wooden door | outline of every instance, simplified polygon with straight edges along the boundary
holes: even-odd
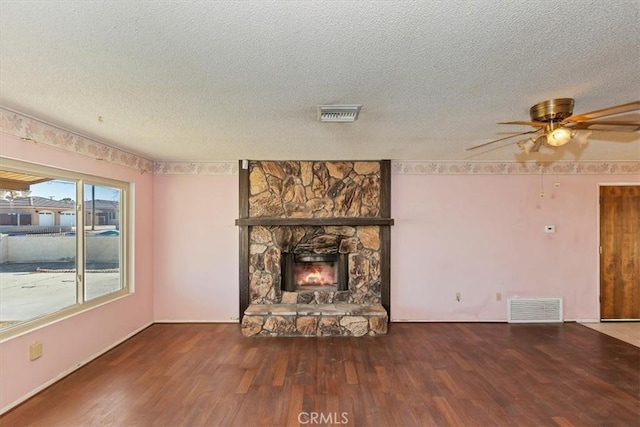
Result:
[[[640,319],[640,186],[601,186],[600,191],[600,243],[601,247],[600,264],[600,308],[602,320],[631,319]]]

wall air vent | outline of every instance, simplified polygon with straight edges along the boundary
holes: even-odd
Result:
[[[318,105],[317,112],[317,119],[321,122],[338,122],[342,123],[353,122],[357,119],[362,106],[363,105]]]
[[[563,298],[508,298],[507,315],[508,323],[534,323],[563,322]]]

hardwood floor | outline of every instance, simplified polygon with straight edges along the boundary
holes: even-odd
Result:
[[[637,426],[640,419],[640,348],[576,324],[513,325],[498,323],[393,323],[388,336],[356,338],[242,338],[238,324],[156,324],[47,389],[0,418],[0,426],[261,426],[336,425],[363,426]]]

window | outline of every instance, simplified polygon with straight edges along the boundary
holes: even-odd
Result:
[[[128,183],[59,170],[0,158],[0,338],[8,337],[48,322],[86,309],[129,293],[130,289],[127,278],[127,207]]]

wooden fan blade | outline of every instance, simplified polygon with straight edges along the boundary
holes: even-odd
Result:
[[[565,127],[575,130],[585,130],[605,131],[628,132],[634,132],[640,130],[640,123],[634,122],[606,121],[591,121],[587,122],[570,123]]]
[[[633,111],[640,110],[640,101],[636,101],[628,103],[610,107],[578,115],[569,116],[562,121],[566,122],[581,122],[608,116],[629,112]]]
[[[465,151],[468,151],[476,149],[482,147],[501,141],[515,137],[519,136],[533,133],[537,133],[540,129],[536,129],[536,130],[519,133],[491,141],[471,147],[466,149]]]
[[[521,121],[510,121],[508,122],[498,122],[498,124],[510,124],[523,125],[541,128],[547,125],[543,122]]]

